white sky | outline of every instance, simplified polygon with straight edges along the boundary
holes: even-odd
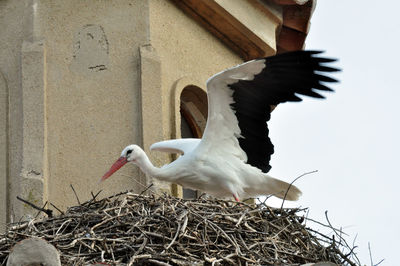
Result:
[[[337,92],[326,94],[327,99],[322,101],[306,99],[302,103],[281,105],[274,111],[270,125],[270,135],[275,146],[275,153],[273,157],[271,175],[289,181],[306,172],[318,169],[318,173],[302,177],[295,184],[303,190],[303,196],[297,204],[310,208],[310,217],[325,221],[324,213],[327,209],[331,222],[337,227],[342,227],[349,235],[348,239],[350,244],[357,235],[358,256],[363,264],[370,265],[368,242],[370,242],[374,264],[385,258],[381,265],[399,265],[398,253],[400,234],[400,210],[396,201],[400,179],[399,171],[400,129],[400,106],[398,102],[400,98],[400,73],[398,72],[400,60],[400,2],[393,0],[379,1],[319,0],[313,16],[311,29],[306,42],[306,49],[326,50],[328,56],[340,59],[336,66],[340,67],[343,71],[335,76],[342,81],[333,87]]]

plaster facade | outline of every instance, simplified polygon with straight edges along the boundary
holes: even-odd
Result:
[[[91,198],[90,192],[95,193],[101,189],[103,197],[122,190],[131,189],[138,192],[144,189],[137,184],[147,185],[139,178],[138,169],[130,165],[124,168],[116,175],[99,185],[98,180],[118,156],[123,147],[130,143],[142,144],[141,133],[139,50],[141,45],[148,43],[148,1],[40,1],[37,8],[38,16],[43,20],[40,24],[41,34],[45,38],[46,52],[45,78],[47,139],[46,144],[46,161],[48,169],[48,200],[62,209],[77,203],[70,185],[74,187],[79,198],[83,201]]]
[[[22,99],[21,59],[22,45],[24,39],[31,39],[30,31],[24,30],[24,26],[28,20],[24,14],[28,5],[27,1],[0,1],[0,34],[1,38],[0,43],[0,61],[1,83],[0,87],[1,95],[1,101],[0,106],[3,115],[3,119],[0,125],[2,134],[2,141],[5,136],[8,142],[0,146],[2,156],[6,156],[5,161],[7,165],[0,166],[1,182],[7,185],[0,188],[0,200],[2,201],[0,217],[0,229],[4,229],[4,221],[8,222],[13,221],[14,213],[23,211],[21,206],[15,206],[11,201],[15,199],[16,195],[20,195],[19,183],[22,161],[22,136],[23,132]],[[8,120],[5,125],[4,116]],[[14,209],[20,207],[21,211]],[[6,202],[6,207],[3,203]]]
[[[7,153],[8,171],[1,181],[8,180],[5,191],[1,191],[1,197],[7,199],[7,211],[1,210],[2,221],[12,221],[21,217],[36,215],[37,211],[15,199],[17,195],[39,206],[47,200],[62,210],[77,202],[70,185],[74,187],[81,201],[89,199],[91,190],[95,193],[101,189],[104,196],[123,190],[130,189],[140,193],[143,189],[136,184],[145,182],[134,166],[128,166],[109,182],[98,184],[100,178],[125,145],[129,143],[142,144],[140,98],[139,47],[149,42],[148,1],[56,1],[34,0],[16,1],[8,0],[0,2],[0,24],[1,46],[1,57],[0,68],[3,72],[7,86],[9,119],[9,147],[1,150]],[[3,99],[5,86],[1,85]]]

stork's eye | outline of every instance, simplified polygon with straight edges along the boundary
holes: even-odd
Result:
[[[130,155],[131,154],[133,150],[128,150],[127,153],[127,155]]]

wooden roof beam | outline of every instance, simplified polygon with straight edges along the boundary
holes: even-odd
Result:
[[[194,0],[172,0],[175,4],[223,42],[245,60],[271,55],[276,53],[276,46],[274,42],[273,45],[269,44],[263,39],[261,35],[256,33],[244,25],[237,17],[233,15],[222,6],[224,4],[231,4],[231,2],[222,1],[206,0],[202,1]],[[248,5],[246,1],[243,2]]]

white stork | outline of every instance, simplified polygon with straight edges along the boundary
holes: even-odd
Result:
[[[297,200],[301,194],[300,190],[295,186],[274,178],[267,174],[271,167],[269,163],[274,147],[268,136],[269,131],[267,126],[273,106],[289,101],[301,101],[300,94],[316,98],[325,98],[315,91],[333,91],[323,83],[338,81],[332,78],[322,75],[323,72],[333,72],[339,70],[325,65],[336,60],[315,56],[321,51],[295,51],[250,61],[223,71],[211,77],[207,82],[208,104],[208,120],[202,139],[191,138],[170,140],[155,143],[149,148],[153,150],[182,154],[179,158],[171,163],[158,168],[153,165],[143,150],[138,145],[130,145],[123,149],[120,157],[111,167],[101,180],[106,179],[128,162],[133,162],[146,174],[164,181],[175,183],[187,188],[204,191],[216,197],[224,197],[233,195],[236,201],[245,197],[254,197],[262,195],[272,195],[289,200]]]

